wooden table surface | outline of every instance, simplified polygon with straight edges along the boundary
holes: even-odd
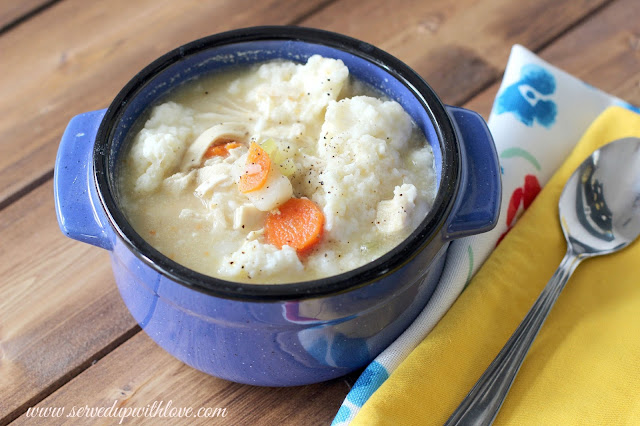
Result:
[[[202,374],[169,356],[143,333],[125,308],[115,285],[106,251],[65,238],[59,230],[54,211],[52,180],[54,161],[61,134],[72,115],[106,107],[121,87],[141,68],[161,54],[188,41],[228,29],[265,24],[292,24],[320,28],[347,34],[381,47],[409,64],[430,83],[446,103],[468,107],[487,117],[513,43],[520,43],[547,60],[595,86],[635,104],[640,104],[640,3],[636,0],[393,0],[311,0],[307,1],[191,0],[175,1],[163,0],[1,0],[0,9],[0,278],[0,424],[33,422],[26,414],[29,407],[109,407],[117,400],[118,407],[144,407],[154,401],[172,401],[174,407],[226,407],[226,417],[202,421],[229,424],[328,424],[358,375],[298,388],[262,388],[236,384]],[[156,423],[151,419],[125,419],[125,423]],[[47,418],[37,422],[60,424],[64,419]],[[173,423],[194,424],[192,419],[174,419]]]

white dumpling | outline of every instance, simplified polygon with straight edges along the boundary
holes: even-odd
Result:
[[[148,193],[155,191],[165,178],[173,174],[176,170],[186,149],[188,140],[192,139],[193,111],[173,102],[169,102],[154,108],[149,119],[134,140],[128,159],[131,162],[135,181],[134,188],[135,192]]]

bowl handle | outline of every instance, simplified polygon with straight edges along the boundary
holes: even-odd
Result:
[[[85,113],[75,116],[69,123],[62,137],[57,154],[54,171],[54,196],[56,212],[59,226],[63,233],[71,238],[109,250],[113,247],[112,241],[113,233],[109,231],[109,225],[99,200],[93,177],[93,149],[98,128],[107,109]]]
[[[455,128],[459,137],[462,163],[460,192],[446,228],[446,239],[455,239],[488,231],[494,228],[497,223],[501,204],[501,176],[498,158],[492,136],[483,118],[475,112],[458,107],[446,106]]]

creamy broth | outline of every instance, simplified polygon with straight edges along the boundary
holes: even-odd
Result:
[[[432,151],[423,134],[398,103],[385,99],[366,85],[352,79],[342,61],[314,56],[305,64],[276,61],[203,77],[178,87],[150,111],[124,156],[120,175],[121,205],[134,229],[157,250],[190,269],[222,279],[259,284],[304,281],[338,274],[366,264],[390,250],[411,233],[426,215],[435,197],[436,185]],[[277,246],[265,231],[265,222],[270,215],[277,215],[290,198],[310,199],[322,213],[321,233],[311,249],[297,250],[287,245]],[[242,193],[242,175],[263,173],[259,165],[248,160],[252,142],[272,161],[263,187]]]

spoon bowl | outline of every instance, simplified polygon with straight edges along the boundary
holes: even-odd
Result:
[[[565,284],[580,262],[589,257],[613,253],[631,244],[640,235],[640,138],[626,138],[614,141],[593,152],[578,168],[567,181],[559,201],[559,218],[567,244],[567,251],[558,268],[532,307],[506,344],[453,414],[445,425],[490,425],[496,417],[528,351]]]
[[[640,138],[624,138],[608,144],[596,151],[580,165],[567,182],[559,203],[560,220],[566,240],[577,255],[588,256],[607,254],[619,250],[632,242],[640,233]]]

